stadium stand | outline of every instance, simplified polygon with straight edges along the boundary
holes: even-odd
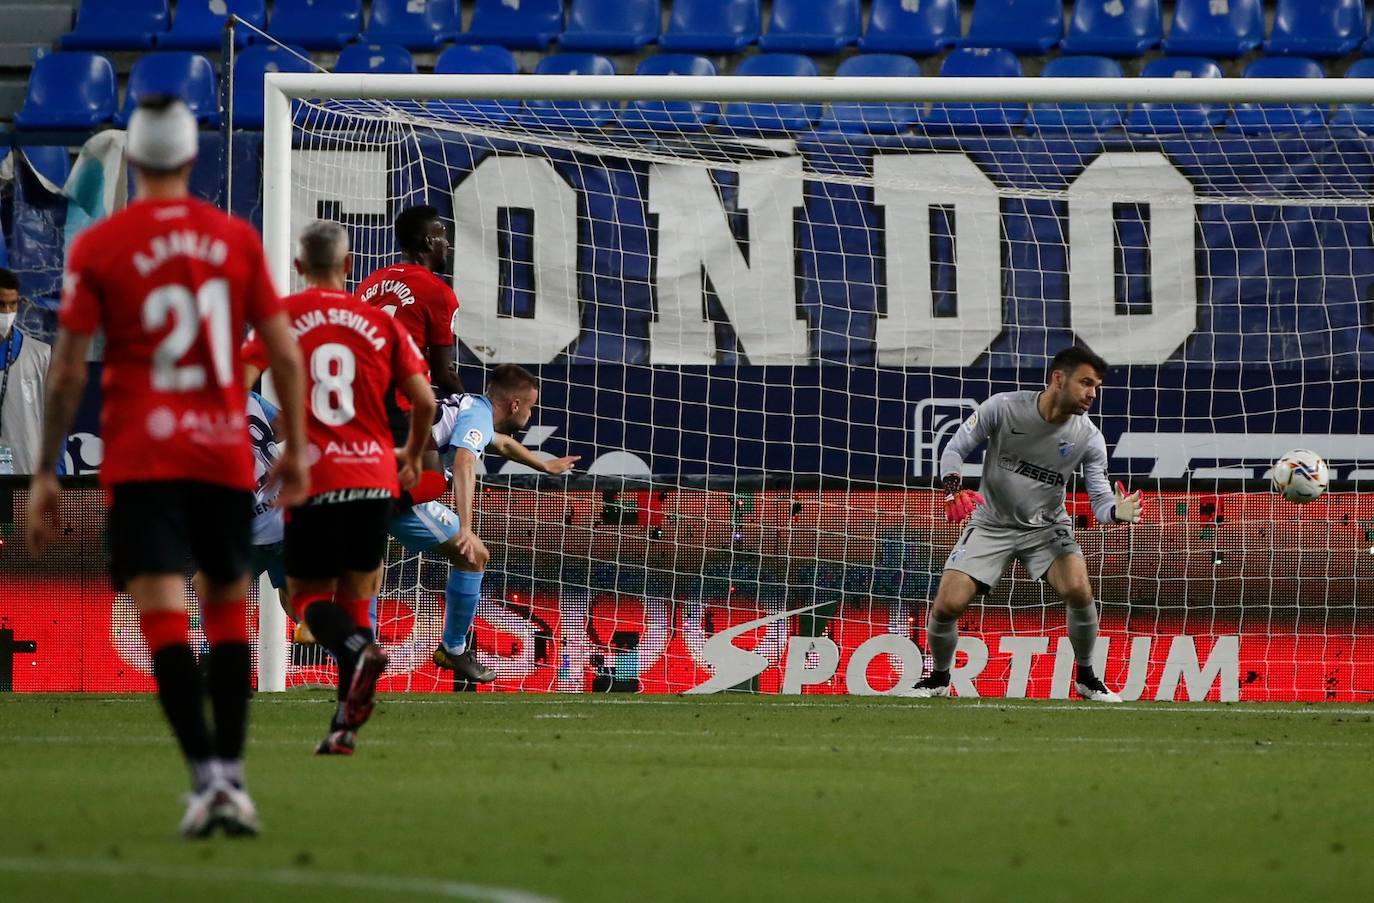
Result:
[[[66,147],[61,145],[32,145],[20,148],[23,157],[33,169],[51,184],[60,187],[64,185],[71,171],[72,165],[71,155]]]
[[[270,20],[269,33],[279,41],[313,50],[335,50],[356,39],[360,32],[362,20],[361,0],[275,0]]]
[[[181,0],[176,4],[171,29],[157,38],[157,47],[167,49],[217,50],[222,46],[225,21],[230,12],[257,28],[265,28],[267,21],[266,0]],[[249,29],[238,29],[235,42],[242,46],[250,40]]]
[[[719,119],[720,107],[719,103],[691,101],[681,102],[647,101],[634,101],[629,103],[620,118],[623,126],[629,129],[644,129],[672,133],[690,133],[703,131]],[[637,67],[635,75],[712,76],[718,74],[715,65],[704,57],[685,54],[659,54],[645,58]]]
[[[1276,0],[1270,40],[1264,45],[1267,53],[1278,55],[1292,55],[1323,58],[1341,57],[1359,47],[1365,38],[1366,30],[1363,4],[1358,0]]]
[[[936,103],[924,123],[931,132],[941,130],[990,132],[1014,129],[1024,122],[1027,112],[1025,104],[982,104]],[[940,76],[979,77],[1020,77],[1023,73],[1021,62],[1014,53],[1002,48],[962,48],[946,57],[940,69]]]
[[[824,54],[837,52],[858,41],[861,25],[861,12],[858,0],[774,0],[767,30],[759,39],[759,45],[765,50]]]
[[[235,61],[232,84],[233,104],[233,125],[237,128],[261,129],[263,122],[264,93],[263,78],[265,72],[304,72],[313,71],[303,48],[260,44],[250,46],[239,53]]]
[[[383,0],[373,0],[366,30],[362,34],[362,40],[369,43],[399,45],[409,50],[434,49],[455,38],[461,30],[461,17],[457,0]]]
[[[569,14],[567,28],[558,40],[560,47],[566,51],[623,52],[637,51],[657,40],[660,30],[661,14],[658,0],[573,0]]]
[[[93,53],[74,51],[59,51],[40,58],[34,65],[29,81],[24,105],[15,116],[15,126],[24,129],[91,129],[110,122],[115,114],[117,99],[117,89],[114,69],[107,58]]]
[[[520,68],[513,54],[504,47],[492,45],[455,45],[444,51],[436,61],[434,72],[449,74],[517,74]],[[431,101],[426,105],[430,113],[446,119],[461,121],[477,121],[498,124],[510,121],[521,108],[518,102],[495,100],[472,101]]]
[[[1065,103],[1061,104],[1038,103],[1032,106],[1026,121],[1027,131],[1044,135],[1106,131],[1121,126],[1124,111],[1120,106],[1110,104]],[[1122,66],[1115,59],[1099,56],[1064,56],[1050,61],[1041,72],[1041,77],[1090,77],[1107,78],[1123,76]]]
[[[417,69],[413,56],[407,48],[399,44],[360,43],[349,45],[342,49],[334,66],[334,72],[357,73],[415,73]]]
[[[566,128],[599,128],[614,120],[617,111],[608,101],[532,101],[527,103],[519,118],[527,125]],[[536,67],[534,74],[580,75],[615,75],[616,71],[613,63],[604,56],[590,53],[557,53],[544,58]]]
[[[1174,134],[1210,130],[1222,124],[1226,114],[1226,107],[1210,104],[1183,104],[1148,103],[1137,105],[1131,112],[1126,123],[1128,131],[1146,134]],[[1144,67],[1140,77],[1153,78],[1223,78],[1222,69],[1214,60],[1200,57],[1174,57],[1154,60]]]
[[[1164,52],[1172,55],[1220,58],[1232,58],[1245,55],[1260,46],[1264,40],[1264,10],[1261,0],[1227,0],[1226,4],[1219,5],[1212,0],[1176,0],[1170,33],[1163,41]]]
[[[522,0],[514,10],[503,0],[477,0],[467,32],[455,36],[457,42],[477,44],[498,44],[511,49],[546,49],[563,30],[564,13],[562,0]]]
[[[937,53],[958,43],[961,31],[960,10],[957,0],[931,0],[913,5],[907,0],[873,0],[866,30],[859,42],[861,51],[925,55]]]
[[[1042,53],[1058,45],[1062,39],[1064,29],[1063,8],[1059,0],[976,0],[967,34],[958,46],[965,48],[997,47],[1019,53]]]
[[[881,134],[897,134],[909,130],[920,118],[920,110],[915,103],[832,103],[821,123],[822,129],[854,133]],[[874,76],[881,77],[911,77],[920,75],[920,67],[911,57],[895,54],[865,54],[848,58],[838,67],[836,75],[843,77]]]
[[[1334,128],[1354,128],[1365,134],[1374,133],[1374,104],[1342,104],[1338,107],[1329,124]],[[1363,59],[1353,63],[1345,73],[1345,78],[1374,78],[1374,59]]]
[[[659,46],[665,51],[703,53],[732,53],[757,42],[761,27],[760,0],[677,0],[672,3],[669,23],[659,41]]]
[[[202,126],[217,127],[221,124],[218,81],[214,68],[205,56],[187,51],[166,51],[147,54],[136,61],[130,73],[124,104],[115,118],[115,124],[121,128],[126,126],[140,98],[148,94],[173,94],[183,98]]]
[[[168,0],[83,0],[79,8],[74,29],[61,38],[60,47],[66,50],[134,50],[151,48],[159,35],[167,32],[171,18]]]
[[[1295,131],[1299,129],[1324,124],[1326,117],[1325,109],[1315,104],[1236,104],[1226,124],[1227,129],[1253,135],[1265,135]],[[1314,60],[1300,57],[1266,57],[1257,59],[1248,65],[1244,72],[1244,78],[1323,78],[1325,73],[1321,65]]]
[[[733,103],[726,106],[721,123],[727,131],[744,136],[774,135],[803,132],[812,128],[821,114],[821,105],[797,103],[779,104]],[[745,58],[736,70],[737,75],[778,76],[814,76],[819,73],[815,61],[806,55],[785,53],[763,53]]]
[[[1121,57],[1136,56],[1159,44],[1163,34],[1162,14],[1159,0],[1077,0],[1068,27],[1068,33],[1060,47],[1065,54],[1098,54]]]

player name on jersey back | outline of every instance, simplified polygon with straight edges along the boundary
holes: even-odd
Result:
[[[315,328],[326,325],[337,326],[353,330],[379,352],[385,349],[388,338],[370,317],[359,311],[332,307],[325,309],[310,310],[292,318],[291,328],[298,341]]]

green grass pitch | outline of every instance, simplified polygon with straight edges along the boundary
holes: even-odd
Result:
[[[248,779],[266,827],[259,839],[186,842],[175,838],[185,775],[152,697],[14,696],[0,698],[0,900],[292,900],[770,900],[1364,900],[1374,885],[1374,707],[1147,704],[1092,708],[1067,703],[758,697],[385,696],[353,759],[312,757],[332,704],[323,692],[311,691],[260,697],[254,702]]]

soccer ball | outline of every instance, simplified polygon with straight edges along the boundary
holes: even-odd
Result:
[[[1273,466],[1272,479],[1275,487],[1287,501],[1300,504],[1310,502],[1320,497],[1328,489],[1329,473],[1327,462],[1315,452],[1307,449],[1294,449],[1284,454]]]

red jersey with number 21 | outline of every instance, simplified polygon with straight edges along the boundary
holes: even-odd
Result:
[[[304,359],[306,375],[308,458],[311,465],[311,495],[346,489],[388,489],[393,495],[399,492],[395,453],[383,399],[391,386],[415,374],[426,374],[426,365],[411,337],[395,320],[344,291],[312,288],[286,298],[284,304]],[[245,345],[243,355],[256,364],[264,362],[260,339],[254,338]]]
[[[253,458],[247,429],[239,350],[246,322],[259,323],[280,312],[280,301],[266,270],[261,242],[253,227],[200,200],[188,199],[139,201],[79,234],[67,254],[59,319],[61,328],[84,336],[103,329],[105,338],[101,424],[104,454],[100,480],[106,485],[135,481],[194,480],[250,490],[255,487]]]

